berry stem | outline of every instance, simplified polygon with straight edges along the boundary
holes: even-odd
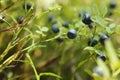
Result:
[[[6,27],[8,28],[2,29],[1,28],[0,33],[3,32],[14,30],[18,29],[18,28],[23,26],[27,24],[29,21],[34,15],[34,12],[30,17],[25,20],[24,23],[23,23],[19,25],[17,24],[11,27]]]
[[[29,54],[27,53],[26,52],[26,56],[28,59],[30,64],[33,69],[37,80],[40,80],[39,76],[36,70],[32,60]]]
[[[1,13],[10,8],[17,2],[20,0],[16,0],[16,1],[12,3],[2,10],[0,10],[0,14]]]
[[[96,25],[95,28],[93,32],[93,35],[92,40],[94,38],[96,31]]]

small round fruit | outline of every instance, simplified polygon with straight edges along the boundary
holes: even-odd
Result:
[[[103,71],[101,67],[98,66],[93,69],[93,73],[98,75],[102,77],[103,77],[104,73],[103,75]]]
[[[31,7],[32,6],[31,3],[27,3],[23,5],[23,8],[29,10]]]
[[[116,8],[116,2],[115,1],[111,1],[109,5],[110,9],[112,9]]]
[[[69,21],[66,20],[63,25],[64,27],[68,28],[69,26]]]
[[[51,16],[50,17],[49,15],[48,20],[50,23],[53,19],[53,17]]]
[[[58,24],[53,24],[52,27],[52,31],[55,33],[59,33],[60,30],[59,29],[57,25]]]
[[[93,27],[92,22],[91,24],[88,24],[88,26],[91,30]]]
[[[5,16],[2,14],[0,14],[0,23],[3,23],[5,21],[2,19],[5,19]]]
[[[89,13],[84,13],[86,14],[83,14],[82,22],[87,25],[91,24],[92,23],[91,16]]]
[[[63,43],[63,38],[62,37],[58,37],[56,40],[61,43],[62,41]]]
[[[72,29],[70,29],[67,33],[68,38],[71,39],[72,39],[76,38],[77,34],[76,30]]]
[[[105,34],[104,34],[102,35],[101,35],[99,40],[102,45],[104,45],[105,40],[109,39],[109,36]]]
[[[24,20],[24,17],[22,16],[17,19],[18,24],[22,24]]]
[[[101,59],[104,61],[106,61],[106,57],[104,53],[99,53],[101,54],[97,54],[96,57],[96,58],[100,58]]]
[[[49,15],[48,18],[48,22],[52,22],[55,16],[51,15]]]
[[[93,48],[98,42],[98,40],[95,36],[94,38],[89,40],[88,42],[88,46],[92,46]]]

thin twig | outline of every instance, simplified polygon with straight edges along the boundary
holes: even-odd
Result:
[[[18,29],[18,28],[23,26],[27,24],[30,19],[34,16],[34,12],[32,15],[21,24],[17,24],[14,26],[3,29],[0,30],[0,33],[3,32],[14,30]]]
[[[96,31],[96,25],[94,30],[92,40],[94,38]]]
[[[41,66],[36,67],[36,69],[38,72],[52,64],[60,60],[62,56],[63,55],[58,55],[58,56],[47,62],[43,65]],[[65,54],[68,54],[69,52],[73,47],[71,45],[65,52]]]
[[[42,66],[35,67],[37,68],[36,69],[38,72],[44,68],[47,67],[52,64],[58,61],[59,59],[60,61],[61,55],[58,56],[47,62]]]
[[[3,12],[11,7],[17,2],[19,1],[17,0],[16,1],[12,3],[2,10],[1,9],[0,13]]]
[[[26,53],[26,57],[27,57],[31,66],[32,67],[35,74],[37,80],[40,80],[39,76],[36,70],[32,60],[29,54],[30,53]]]

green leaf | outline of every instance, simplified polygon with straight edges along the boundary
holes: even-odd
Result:
[[[106,27],[107,34],[108,33],[110,33],[111,35],[112,32],[110,28],[108,27]]]
[[[36,33],[41,34],[43,34],[43,32],[38,30],[36,30]]]
[[[104,80],[103,77],[98,76],[100,75],[95,74],[91,75],[93,76],[94,80]]]
[[[88,69],[85,69],[85,72],[91,76],[92,76],[92,72]]]
[[[104,18],[102,18],[99,16],[93,16],[93,21],[98,24],[102,27],[106,27],[106,24]]]
[[[89,60],[87,59],[83,61],[78,63],[77,69],[78,68],[79,68],[85,63]]]
[[[92,47],[85,47],[84,50],[94,51],[95,49]]]
[[[92,13],[98,16],[100,16],[100,11],[98,9],[96,4],[95,3],[92,7]]]
[[[96,53],[100,53],[100,51],[95,49],[94,47],[85,47],[84,50],[92,51]]]
[[[113,21],[113,19],[109,18],[105,18],[106,21]]]
[[[107,9],[106,5],[104,4],[103,4],[100,9],[100,12],[103,18],[105,15],[106,15],[108,10]]]
[[[105,43],[105,48],[107,52],[108,57],[110,61],[110,64],[113,70],[118,69],[116,68],[120,67],[119,61],[120,62],[118,58],[114,49],[110,40],[106,40]]]
[[[117,77],[120,73],[120,68],[118,69],[113,73],[113,77]]]
[[[106,27],[106,31],[111,34],[112,33],[113,33],[116,25],[113,23],[108,26],[110,27]]]
[[[115,28],[116,24],[114,23],[113,23],[108,26],[111,28]]]
[[[108,68],[102,60],[98,58],[97,61],[98,64],[101,68],[103,72],[105,78],[108,78],[106,79],[110,78],[110,72]]]
[[[49,8],[49,11],[54,11],[52,10],[60,11],[62,7],[63,6],[56,5],[54,6]]]
[[[47,32],[49,30],[48,27],[42,27],[42,29],[41,29],[43,32]]]
[[[39,74],[40,78],[42,76],[50,76],[55,77],[59,79],[62,79],[62,77],[54,73],[48,72],[43,72],[45,73],[41,73]]]
[[[34,46],[35,45],[28,47],[31,48],[27,51],[30,52],[38,48],[45,47],[47,46],[45,45],[36,45]]]

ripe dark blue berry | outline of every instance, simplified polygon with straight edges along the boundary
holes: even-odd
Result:
[[[105,40],[109,39],[109,36],[105,34],[104,34],[102,35],[101,35],[99,40],[102,45],[104,45]]]
[[[5,22],[2,20],[6,18],[5,17],[3,14],[0,14],[0,23],[1,23]]]
[[[106,61],[106,57],[105,54],[101,53],[99,54],[98,55],[97,53],[96,58],[99,58],[103,60],[104,61]]]
[[[91,24],[88,24],[88,26],[91,30],[93,27],[92,22]]]
[[[27,3],[23,5],[23,8],[29,10],[31,7],[32,6],[31,3]]]
[[[58,37],[56,40],[61,43],[62,41],[63,43],[63,38],[62,37]]]
[[[69,26],[69,21],[66,20],[63,25],[64,27],[68,28]]]
[[[22,24],[24,20],[24,17],[22,16],[17,19],[18,24]]]
[[[49,15],[48,18],[48,22],[52,22],[55,16],[51,15]]]
[[[109,5],[110,9],[112,9],[116,8],[116,2],[115,1],[111,1]]]
[[[93,69],[93,73],[94,73],[102,77],[103,77],[104,73],[103,75],[103,71],[101,67],[98,66]]]
[[[94,38],[89,40],[88,42],[88,46],[92,46],[93,47],[98,43],[98,39],[94,37]]]
[[[71,39],[72,39],[76,38],[77,34],[76,30],[72,29],[70,29],[67,33],[68,38]]]
[[[90,25],[92,23],[91,16],[89,13],[84,13],[86,14],[83,14],[82,22],[87,25]]]
[[[58,33],[60,31],[57,24],[58,23],[52,25],[52,30],[54,33]]]

